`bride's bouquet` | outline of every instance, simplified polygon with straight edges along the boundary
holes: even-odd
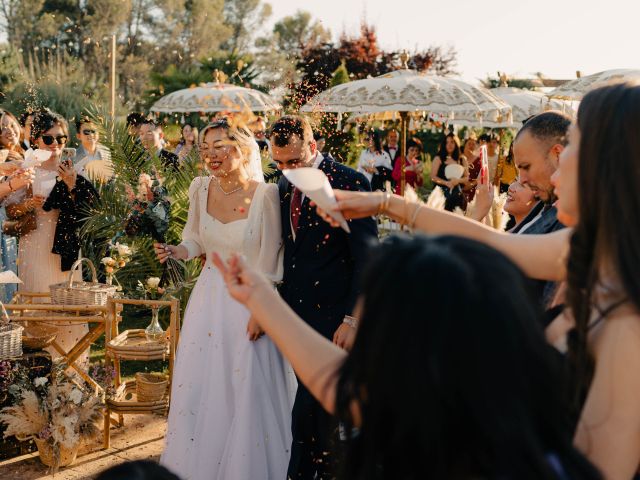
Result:
[[[151,174],[141,173],[138,179],[137,192],[127,185],[127,192],[130,208],[125,224],[124,230],[126,234],[133,237],[142,236],[150,236],[154,241],[164,243],[171,218],[171,202],[166,188],[163,184],[163,178],[153,169]],[[183,279],[179,263],[174,259],[169,259],[165,264],[165,272],[163,273],[162,284],[169,282],[173,283],[176,288],[183,283]]]
[[[140,174],[136,193],[128,185],[127,194],[130,205],[130,211],[125,223],[125,233],[130,236],[149,235],[156,241],[163,242],[169,227],[171,203],[166,189],[163,185],[162,179],[156,171],[150,175],[145,173]]]

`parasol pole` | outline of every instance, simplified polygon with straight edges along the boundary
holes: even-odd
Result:
[[[403,160],[401,167],[400,195],[404,195],[406,179],[406,172],[405,174],[406,166],[407,144],[408,112],[400,112],[401,124],[401,153]],[[403,50],[400,55],[401,65],[401,69],[407,70],[409,69],[408,64],[410,57],[407,51]]]
[[[401,156],[403,160],[401,167],[401,176],[400,191],[400,195],[404,195],[405,183],[406,156],[407,154],[407,140],[408,112],[400,112],[401,124]]]
[[[114,33],[111,38],[111,57],[110,80],[110,106],[111,128],[111,132],[112,140],[114,139],[115,129],[115,113],[116,91],[116,36]]]

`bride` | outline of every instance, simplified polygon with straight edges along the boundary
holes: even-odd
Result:
[[[264,183],[257,145],[249,132],[231,125],[223,119],[208,125],[201,134],[200,154],[212,176],[194,178],[189,190],[190,206],[182,243],[177,246],[154,244],[156,255],[161,263],[169,259],[190,259],[206,254],[206,263],[191,295],[185,314],[173,377],[166,443],[161,463],[186,480],[239,479],[285,479],[291,444],[291,413],[296,386],[293,371],[270,340],[250,317],[248,310],[229,296],[221,276],[213,265],[211,255],[215,252],[224,257],[237,249],[274,283],[282,277],[280,208],[277,186]]]

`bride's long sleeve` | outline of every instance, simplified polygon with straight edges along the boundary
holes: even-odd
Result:
[[[189,188],[189,207],[187,221],[183,230],[181,246],[185,247],[188,253],[188,259],[198,257],[206,252],[199,234],[200,216],[199,190],[202,185],[203,177],[196,177],[192,182]]]
[[[283,246],[281,229],[280,206],[280,201],[277,186],[269,184],[265,192],[263,203],[263,216],[261,225],[260,246],[256,266],[268,279],[274,283],[281,282],[283,275]]]

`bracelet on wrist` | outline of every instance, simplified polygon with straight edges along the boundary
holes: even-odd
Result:
[[[420,210],[422,208],[422,204],[418,203],[415,208],[410,221],[409,226],[410,230],[413,232],[415,227],[415,223]]]
[[[357,319],[354,317],[348,315],[344,317],[343,322],[352,328],[357,329],[358,325],[358,319]]]
[[[382,193],[382,198],[380,203],[378,209],[377,215],[383,214],[388,208],[390,203],[391,196],[390,192],[386,191]]]

